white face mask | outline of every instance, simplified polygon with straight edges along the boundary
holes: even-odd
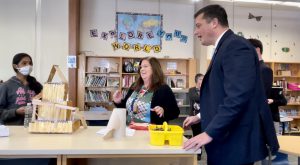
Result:
[[[25,76],[29,75],[32,71],[32,66],[30,65],[25,66],[20,68],[17,68],[20,73]]]

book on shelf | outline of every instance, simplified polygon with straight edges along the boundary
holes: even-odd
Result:
[[[107,87],[119,87],[120,81],[121,80],[117,77],[108,77],[107,80]]]
[[[111,73],[117,73],[119,70],[119,64],[117,63],[110,63],[109,65],[108,72]]]
[[[123,72],[126,73],[137,73],[139,68],[140,59],[126,59],[123,64]]]
[[[85,82],[86,86],[91,87],[105,87],[107,79],[107,76],[90,75],[89,75],[87,75],[86,78]]]
[[[111,92],[110,91],[106,91],[90,90],[86,90],[85,93],[85,101],[88,102],[109,102],[110,100],[110,96]]]
[[[136,78],[135,79],[135,75],[125,75],[124,74],[123,79],[122,83],[123,81],[122,86],[122,87],[127,88],[128,88],[133,84],[131,83],[135,82]]]
[[[168,85],[172,88],[178,88],[183,89],[181,88],[186,88],[186,84],[185,86],[186,83],[184,79],[179,77],[167,77],[167,81],[166,79],[167,85]]]

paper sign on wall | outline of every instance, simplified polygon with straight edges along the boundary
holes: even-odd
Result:
[[[177,70],[177,63],[175,62],[167,62],[167,70]]]
[[[67,64],[68,68],[76,68],[76,56],[74,55],[69,55],[67,58]]]

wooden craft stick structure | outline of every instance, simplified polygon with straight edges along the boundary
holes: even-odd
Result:
[[[88,128],[85,120],[83,114],[80,113],[79,108],[70,106],[70,102],[66,101],[67,99],[68,84],[66,79],[57,65],[54,65],[52,68],[47,81],[44,85],[42,93],[42,100],[32,100],[33,108],[32,122],[29,125],[29,132],[36,133],[71,133],[77,130],[81,125],[85,128]],[[58,83],[52,83],[53,78],[56,72],[60,78],[62,82]]]

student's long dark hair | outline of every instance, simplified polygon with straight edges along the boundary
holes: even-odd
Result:
[[[30,89],[34,91],[36,94],[40,93],[43,87],[42,86],[35,78],[29,75],[28,74],[27,79],[28,85]],[[18,65],[21,60],[26,57],[29,57],[32,63],[33,66],[33,64],[31,56],[25,53],[19,53],[17,54],[13,57],[12,65],[13,64]],[[14,70],[17,74],[18,70],[17,69],[13,67]]]
[[[133,89],[137,91],[141,89],[141,88],[144,84],[144,82],[140,74],[141,65],[142,61],[146,60],[149,61],[150,64],[152,69],[151,84],[151,85],[149,88],[150,91],[156,91],[161,85],[165,84],[164,79],[164,75],[160,64],[157,58],[153,57],[144,57],[146,58],[142,58],[139,64],[139,68],[138,72],[139,74],[138,78],[136,82],[133,86]]]

